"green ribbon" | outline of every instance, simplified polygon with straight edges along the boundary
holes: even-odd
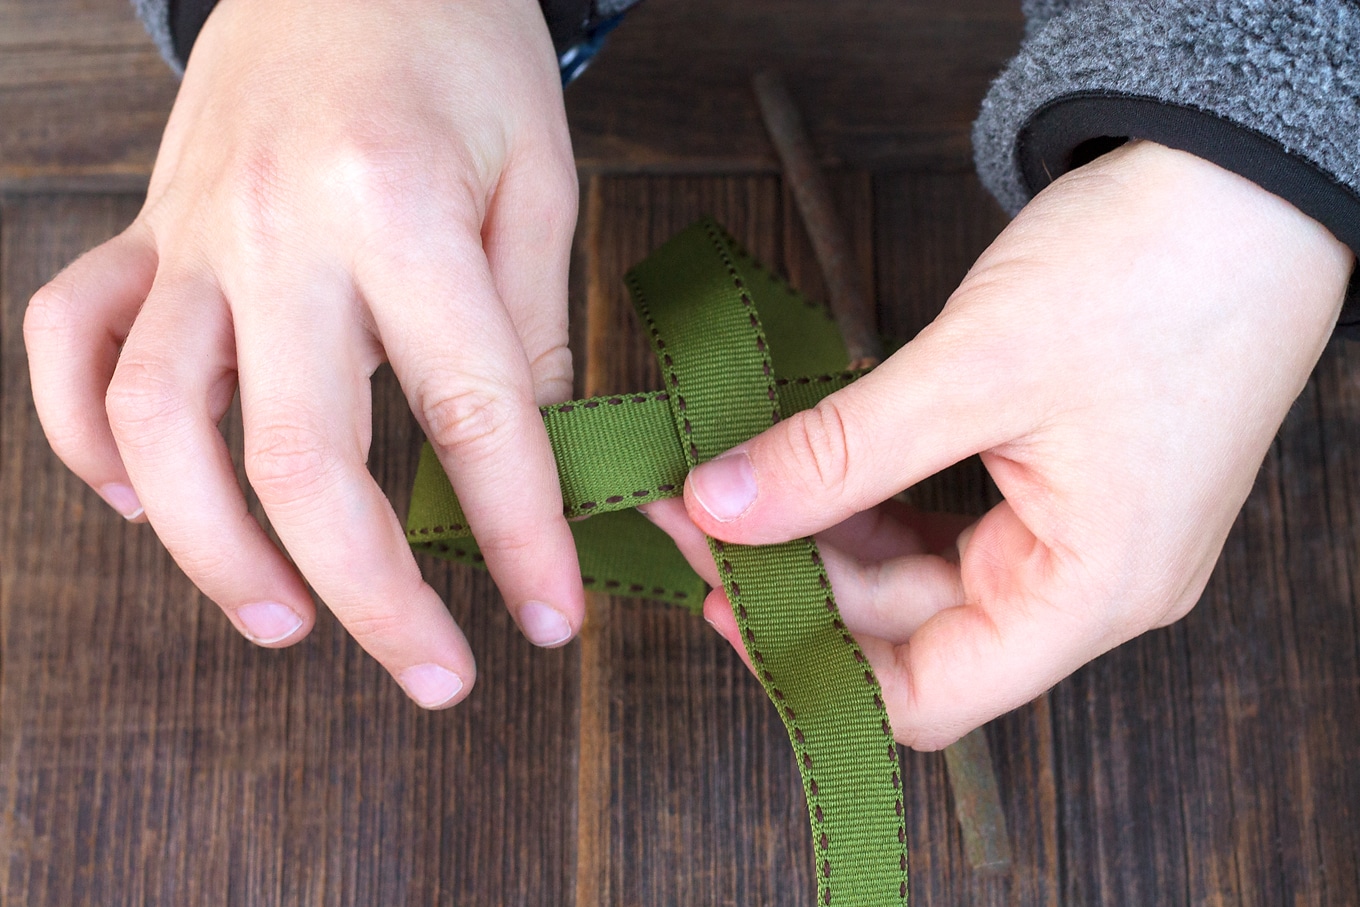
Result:
[[[570,401],[541,410],[557,463],[567,517],[591,517],[571,524],[587,587],[675,602],[699,611],[706,587],[663,533],[631,509],[642,503],[680,495],[687,471],[769,428],[784,416],[807,408],[859,376],[843,370],[847,353],[827,310],[808,302],[748,257],[716,223],[705,219],[673,239],[627,274],[627,282],[666,382],[664,391]],[[740,546],[709,538],[709,546],[756,673],[786,726],[801,775],[811,826],[819,904],[901,905],[907,897],[907,854],[897,750],[876,677],[840,616],[816,543],[810,537],[777,545]],[[422,452],[406,533],[413,547],[477,565],[482,560],[448,480],[428,444]]]

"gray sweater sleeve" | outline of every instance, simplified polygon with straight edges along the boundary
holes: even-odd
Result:
[[[1026,0],[1027,33],[1019,54],[993,84],[974,127],[975,158],[981,179],[1012,214],[1053,179],[1129,138],[1145,138],[1197,154],[1258,183],[1316,218],[1360,255],[1360,4],[1350,0]],[[1360,324],[1359,280],[1355,280],[1342,324]]]
[[[176,53],[170,19],[170,0],[132,0],[132,4],[159,51],[179,76],[183,74],[183,64]]]

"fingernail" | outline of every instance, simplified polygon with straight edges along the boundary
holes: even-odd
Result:
[[[271,644],[285,639],[293,634],[303,623],[302,618],[292,609],[282,604],[274,602],[258,602],[243,606],[237,611],[237,615],[249,638],[257,644]]]
[[[753,503],[757,494],[756,478],[749,456],[739,449],[697,466],[689,475],[688,480],[696,500],[713,518],[721,522],[727,522],[742,516]]]
[[[119,483],[109,483],[99,488],[98,493],[104,500],[127,520],[132,520],[142,515],[144,509],[136,493],[130,486]]]
[[[522,606],[518,615],[520,625],[526,637],[537,646],[548,647],[559,645],[569,640],[572,635],[570,624],[561,613],[544,603],[531,601]]]
[[[424,708],[433,709],[443,705],[456,696],[463,687],[463,682],[458,675],[441,666],[431,663],[427,663],[408,668],[399,675],[398,680],[412,698]]]

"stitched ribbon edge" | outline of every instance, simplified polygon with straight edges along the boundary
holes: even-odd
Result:
[[[816,545],[810,538],[756,548],[726,544],[711,538],[708,542],[757,675],[785,725],[803,782],[812,835],[819,903],[830,904],[834,890],[852,904],[904,904],[908,895],[906,837],[897,750],[878,682],[860,647],[842,621]],[[667,381],[668,399],[690,468],[734,446],[733,431],[751,437],[781,419],[771,352],[748,285],[754,275],[744,268],[729,234],[707,218],[677,236],[626,275],[625,279]],[[703,412],[712,377],[742,363],[749,378],[734,389],[734,377],[724,381],[724,395],[744,388],[745,401],[724,400],[712,413]],[[718,291],[703,258],[692,253],[701,233],[721,263],[729,284]],[[694,322],[728,326],[701,332],[705,340],[695,352],[684,348],[674,336]],[[805,617],[820,614],[821,628],[809,636],[790,639],[797,609]],[[846,685],[846,673],[863,678],[842,687],[826,702],[822,681]],[[762,580],[763,595],[744,596],[740,587]],[[715,436],[703,430],[711,417],[728,423]],[[792,595],[780,594],[810,578],[813,584]],[[683,314],[659,325],[672,307]],[[824,763],[834,765],[829,783]],[[804,669],[810,654],[815,669]]]
[[[881,817],[884,800],[883,772],[873,767],[882,757],[865,750],[862,758],[840,759],[841,767],[835,768],[835,747],[830,760],[817,758],[815,745],[809,746],[804,728],[808,720],[788,703],[795,697],[787,688],[776,685],[773,672],[767,668],[760,676],[761,683],[779,709],[797,758],[813,832],[814,858],[822,860],[814,869],[818,882],[819,903],[829,904],[832,895],[831,872],[835,868],[838,903],[901,904],[907,896],[907,857],[905,845],[905,827],[902,817],[901,785],[896,748],[876,680],[857,644],[848,632],[836,609],[819,555],[809,539],[806,548],[799,549],[813,566],[817,588],[825,592],[825,613],[821,648],[831,641],[830,652],[850,658],[863,669],[861,690],[872,690],[872,709],[867,709],[859,695],[860,706],[852,703],[830,708],[832,723],[842,721],[848,710],[881,717],[881,727],[873,729],[879,744],[887,737],[886,758],[892,765],[890,795],[896,817],[897,847],[884,847],[888,836],[880,834],[866,846],[846,846],[846,842],[862,836],[855,834],[856,817],[867,805],[866,800],[877,800],[879,805],[870,812]],[[644,269],[667,248],[675,244],[694,243],[699,230],[728,272],[762,298],[786,301],[793,299],[801,301],[804,311],[794,319],[806,330],[813,329],[803,321],[807,315],[819,316],[829,324],[814,329],[815,336],[834,329],[825,310],[804,300],[776,277],[761,267],[714,222],[705,220],[674,239],[631,273]],[[408,525],[408,536],[413,548],[430,550],[445,557],[455,554],[478,567],[480,555],[464,526],[450,527],[437,520],[417,519],[417,503],[427,498],[429,483],[423,484],[418,474]],[[854,374],[786,379],[775,376],[767,355],[762,370],[762,378],[769,378],[764,404],[772,422],[782,413],[810,407],[821,397],[858,376]],[[745,599],[750,597],[750,583],[744,598],[740,576],[748,567],[731,561],[745,561],[745,553],[756,553],[757,549],[721,545],[710,540],[712,552],[724,578],[724,584],[754,663],[759,664],[768,659],[764,651],[750,643],[761,615],[768,609],[761,604],[754,617]],[[669,569],[665,565],[647,564],[646,576],[636,575],[633,582],[623,582],[624,570],[603,579],[606,591],[638,594],[675,601],[696,610],[700,607],[705,586],[684,564],[680,565],[688,575],[674,584],[674,588],[646,584],[652,577]],[[573,524],[573,532],[578,534],[578,548],[585,556],[585,547],[580,545],[579,532],[586,527],[601,526],[632,517],[644,525],[632,540],[644,537],[646,531],[660,533],[649,523],[628,509],[645,501],[621,493],[624,486],[620,485],[604,498],[619,496],[617,501],[600,506],[601,516]],[[829,801],[826,774],[820,783],[813,772],[832,762],[837,785],[852,792],[847,806],[838,807],[835,815],[829,817],[822,804]],[[428,445],[422,453],[422,472],[432,472],[447,487],[447,479]],[[812,387],[818,389],[824,391],[807,400],[785,399],[787,389]],[[758,343],[765,344],[762,326],[751,305],[750,326]],[[569,407],[568,414],[585,401],[573,401],[545,409],[545,421],[554,414],[549,411]],[[674,418],[676,405],[662,396],[665,392],[654,392],[651,406],[658,402],[669,407]],[[618,409],[623,403],[612,403],[613,398],[591,398],[605,408]],[[679,482],[666,482],[676,487],[657,496],[675,496],[684,479],[681,471]],[[672,443],[678,442],[682,423],[677,420],[670,433]],[[832,741],[841,749],[864,749],[847,740],[843,742]],[[685,449],[685,471],[693,464],[690,450]],[[451,500],[457,505],[450,487],[443,494],[445,504]],[[785,337],[791,336],[787,325],[777,322]],[[814,652],[811,661],[818,662],[823,654]],[[687,275],[675,281],[677,285],[685,283]],[[619,512],[605,512],[605,506],[613,507]],[[427,457],[433,465],[430,470],[425,469]],[[892,891],[887,883],[900,881]],[[754,434],[769,423],[755,427]],[[588,580],[600,581],[599,577],[587,576]],[[888,857],[895,857],[890,868]],[[860,731],[868,725],[860,722]],[[674,547],[667,542],[667,546],[673,553]],[[795,676],[800,672],[795,662]],[[649,395],[630,395],[641,398]],[[796,547],[801,543],[787,543]],[[631,564],[625,567],[644,566]]]

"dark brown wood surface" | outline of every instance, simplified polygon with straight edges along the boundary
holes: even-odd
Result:
[[[126,526],[51,456],[32,411],[20,326],[26,298],[69,259],[130,221],[140,199],[118,192],[143,180],[173,87],[120,0],[0,0],[0,221],[0,905],[811,904],[806,817],[780,723],[734,654],[697,618],[643,601],[596,600],[590,641],[545,653],[522,641],[485,576],[430,560],[424,567],[470,636],[481,670],[472,698],[450,713],[421,713],[325,613],[310,639],[282,653],[252,648],[181,575],[145,526]],[[939,754],[903,754],[917,905],[1358,905],[1360,894],[1360,350],[1333,343],[1282,429],[1200,606],[1182,623],[1127,644],[988,729],[1014,852],[1007,874],[970,872]],[[585,178],[572,311],[580,384],[597,392],[650,387],[656,377],[619,282],[624,269],[701,212],[713,213],[763,259],[815,294],[821,279],[789,196],[775,177],[752,102],[734,87],[761,63],[782,62],[826,157],[862,164],[834,173],[833,186],[887,333],[907,338],[930,320],[1004,219],[966,168],[966,126],[988,74],[1015,45],[1017,16],[1012,2],[848,4],[826,24],[828,4],[784,4],[776,22],[765,5],[649,0],[629,45],[620,37],[572,101],[579,149],[597,175]],[[389,372],[377,379],[372,468],[399,508],[405,506],[418,438]],[[862,69],[819,83],[858,16],[901,52],[883,97],[851,89]],[[970,460],[911,491],[918,504],[979,513],[997,499],[979,463]],[[731,26],[702,34],[681,20],[686,8]],[[867,49],[862,66],[884,67],[886,51]],[[239,451],[239,417],[224,426]],[[688,94],[662,91],[683,76]]]
[[[750,76],[764,66],[780,65],[826,159],[867,167],[954,164],[969,157],[969,127],[990,78],[1016,49],[1022,25],[1017,3],[1006,0],[756,0],[646,0],[610,38],[608,49],[566,95],[577,160],[585,171],[673,171],[774,170],[777,163],[749,89]],[[0,188],[71,187],[109,191],[145,186],[177,83],[129,12],[127,0],[0,0]],[[845,102],[868,96],[873,104]]]

